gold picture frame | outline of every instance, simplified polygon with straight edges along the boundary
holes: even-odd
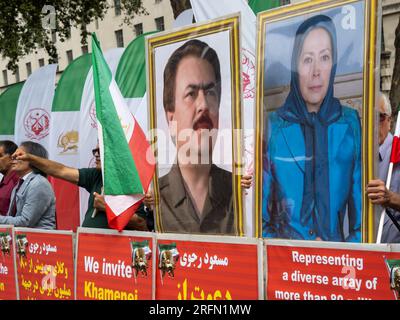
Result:
[[[365,189],[368,181],[373,178],[374,151],[376,147],[374,141],[374,122],[375,116],[374,111],[376,83],[376,70],[377,58],[375,45],[377,36],[377,14],[378,4],[376,0],[338,0],[334,1],[324,0],[315,0],[283,7],[259,13],[257,17],[257,55],[256,78],[257,87],[256,104],[255,174],[255,206],[254,215],[256,223],[255,232],[257,237],[262,237],[263,193],[263,157],[265,152],[263,144],[265,112],[264,108],[266,104],[264,90],[265,72],[265,48],[272,44],[268,42],[268,28],[275,23],[300,18],[305,19],[322,12],[328,12],[335,9],[344,8],[361,3],[364,9],[363,14],[363,20],[364,29],[362,33],[363,48],[362,93],[360,97],[349,97],[349,99],[361,99],[363,108],[360,115],[361,121],[361,206],[361,242],[373,242],[373,221],[374,211],[372,206],[365,194]]]
[[[184,230],[167,231],[164,226],[160,204],[160,198],[159,179],[160,175],[159,160],[159,154],[157,146],[158,140],[156,130],[159,129],[158,117],[159,113],[164,113],[163,107],[157,103],[157,98],[160,94],[157,90],[157,86],[161,85],[157,81],[157,74],[162,74],[164,67],[157,66],[157,53],[166,48],[195,39],[209,37],[211,38],[228,31],[227,39],[228,47],[213,48],[218,51],[221,68],[227,68],[231,75],[229,81],[231,114],[229,118],[231,128],[232,172],[232,198],[233,206],[235,235],[240,236],[244,235],[243,204],[242,193],[240,183],[240,179],[242,171],[242,121],[241,112],[242,108],[241,97],[241,88],[240,43],[239,30],[240,18],[239,14],[233,14],[205,23],[195,24],[175,30],[154,34],[146,38],[147,80],[149,117],[150,141],[157,160],[155,175],[153,179],[155,219],[156,232],[175,232],[191,233]],[[220,56],[221,51],[226,53]],[[222,82],[227,82],[225,78]]]

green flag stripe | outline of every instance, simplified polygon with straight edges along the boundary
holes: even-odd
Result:
[[[280,6],[280,1],[278,0],[249,0],[248,4],[255,14],[257,15],[257,13],[273,8]]]
[[[400,268],[400,259],[397,260],[396,258],[396,260],[392,259],[388,260],[386,260],[386,262],[390,268],[394,267],[395,266],[399,266]]]
[[[18,101],[24,82],[20,82],[11,86],[3,92],[0,96],[0,114],[1,112],[0,121],[0,135],[14,135],[15,120],[16,112]]]
[[[158,32],[156,31],[151,32],[139,36],[132,41],[125,50],[120,60],[115,77],[115,80],[124,98],[130,98],[143,97],[146,91],[146,71],[145,48],[145,36]]]
[[[81,56],[71,62],[63,73],[58,83],[53,101],[52,110],[53,112],[72,111],[79,111],[81,106],[81,100],[85,82],[92,63],[90,53]]]
[[[111,72],[103,56],[95,35],[93,34],[92,38],[93,66],[93,76],[95,93],[96,109],[96,114],[98,119],[102,126],[103,132],[104,158],[104,193],[107,195],[119,195],[138,194],[143,192],[143,190],[139,175],[118,116],[109,88],[112,78]]]

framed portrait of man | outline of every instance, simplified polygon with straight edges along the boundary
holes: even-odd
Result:
[[[257,137],[256,142],[255,218],[258,222],[256,234],[265,238],[273,238],[343,242],[372,242],[372,227],[373,209],[364,193],[367,181],[372,178],[375,142],[373,132],[376,82],[375,78],[377,57],[375,47],[377,31],[377,1],[343,0],[331,1],[321,0],[306,2],[261,13],[257,16],[258,24],[256,124]]]
[[[156,34],[146,38],[148,86],[149,126],[151,133],[151,142],[156,158],[156,172],[153,183],[155,206],[155,224],[157,232],[229,235],[243,235],[242,196],[240,185],[240,177],[242,164],[241,155],[241,100],[239,34],[239,15],[231,15],[206,23],[193,25],[171,31]]]

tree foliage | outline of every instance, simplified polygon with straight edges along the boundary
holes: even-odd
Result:
[[[44,48],[50,57],[50,62],[56,62],[58,59],[57,50],[55,44],[52,40],[52,32],[57,32],[58,39],[62,42],[69,38],[73,27],[80,29],[81,43],[86,45],[88,37],[88,32],[86,26],[97,19],[102,20],[105,14],[110,7],[108,0],[53,0],[49,2],[45,0],[0,0],[0,53],[4,59],[8,60],[7,68],[11,70],[16,71],[18,60],[22,57],[36,51],[41,48]],[[143,6],[143,0],[120,0],[121,9],[125,14],[125,21],[131,21],[135,15],[146,14],[146,10]],[[55,9],[55,20],[52,15],[51,6]],[[44,7],[50,5],[51,7]]]

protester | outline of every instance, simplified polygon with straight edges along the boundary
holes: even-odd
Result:
[[[86,189],[90,194],[88,201],[88,207],[81,227],[100,228],[109,228],[105,210],[105,202],[102,193],[103,182],[102,177],[100,157],[99,147],[97,146],[92,152],[96,160],[96,168],[83,168],[79,169],[68,167],[62,164],[30,153],[20,148],[12,156],[18,160],[23,160],[28,162],[51,176],[68,181]],[[148,217],[151,221],[152,211],[144,211],[144,205],[142,205],[133,217],[129,225],[130,228],[142,230],[148,230],[146,220],[142,217]]]
[[[11,197],[11,203],[6,216],[0,216],[0,224],[10,224],[19,227],[27,227],[45,229],[55,229],[56,225],[55,221],[55,198],[53,190],[50,184],[46,178],[46,174],[37,167],[23,159],[14,159],[12,162],[12,169],[20,178],[18,185],[13,190]],[[47,158],[47,151],[43,146],[37,143],[27,141],[22,143],[18,149],[21,152],[30,154],[35,157]]]
[[[379,123],[379,179],[371,180],[367,186],[367,194],[372,203],[382,206],[377,212],[375,219],[375,231],[377,230],[381,214],[383,207],[390,212],[396,221],[400,223],[400,164],[394,164],[393,171],[391,179],[390,190],[386,189],[386,184],[393,140],[393,136],[390,132],[391,126],[391,118],[392,112],[390,102],[385,94],[380,93],[378,97]],[[400,232],[394,224],[388,215],[385,215],[382,233],[381,243],[400,243]]]
[[[8,140],[0,141],[0,172],[3,176],[0,182],[0,215],[6,215],[9,209],[10,199],[12,191],[19,181],[19,177],[15,171],[11,170],[12,162],[11,156],[16,150],[18,146],[13,142]]]

